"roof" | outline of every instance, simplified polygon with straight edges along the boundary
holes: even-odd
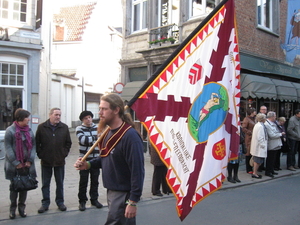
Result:
[[[54,41],[82,41],[82,37],[84,33],[84,31],[92,13],[93,9],[95,8],[96,2],[89,2],[91,3],[86,3],[78,5],[62,7],[60,10],[59,14],[54,14],[53,19],[54,24],[56,25],[56,29],[54,29],[56,32],[54,36]]]
[[[75,77],[77,71],[74,69],[53,69],[51,70],[52,74],[59,75],[74,77]]]

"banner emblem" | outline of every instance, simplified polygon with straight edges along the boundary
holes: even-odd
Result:
[[[228,94],[226,88],[218,83],[212,82],[204,85],[203,90],[200,94],[196,99],[192,106],[189,116],[188,120],[189,130],[194,140],[199,143],[206,142],[210,134],[211,134],[221,127],[225,120],[228,110]]]

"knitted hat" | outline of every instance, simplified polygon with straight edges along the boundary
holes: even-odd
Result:
[[[82,121],[83,118],[89,115],[93,118],[93,113],[90,111],[85,111],[81,112],[81,113],[79,117],[80,120]]]

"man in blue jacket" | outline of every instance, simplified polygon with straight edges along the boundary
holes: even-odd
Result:
[[[125,114],[124,109],[124,104],[121,98],[115,94],[111,94],[102,96],[99,108],[100,109],[99,114],[100,117],[99,132],[102,132],[107,124],[109,129],[104,132],[102,141],[98,144],[101,151],[101,158],[90,161],[81,161],[80,157],[74,165],[77,169],[81,170],[99,167],[102,162],[102,170],[103,184],[107,191],[108,206],[109,210],[107,220],[105,225],[116,224],[128,224],[132,225],[136,224],[135,218],[137,211],[137,203],[140,199],[142,193],[144,177],[144,156],[142,139],[139,134],[134,128],[134,124],[129,115]]]

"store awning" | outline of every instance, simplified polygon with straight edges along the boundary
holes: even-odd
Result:
[[[297,101],[300,102],[300,84],[298,83],[292,83],[292,85],[296,88],[297,94]]]
[[[123,100],[125,100],[130,101],[134,96],[140,89],[143,86],[146,81],[133,81],[135,82],[130,82],[126,83],[122,91],[121,96]]]
[[[245,98],[251,97],[254,98],[263,98],[276,99],[277,97],[277,93],[276,88],[274,84],[270,78],[259,76],[247,74],[241,74],[241,96]]]
[[[295,87],[291,82],[285,81],[280,80],[272,79],[272,82],[275,84],[277,93],[277,99],[278,99],[282,101],[297,101],[297,92]]]

